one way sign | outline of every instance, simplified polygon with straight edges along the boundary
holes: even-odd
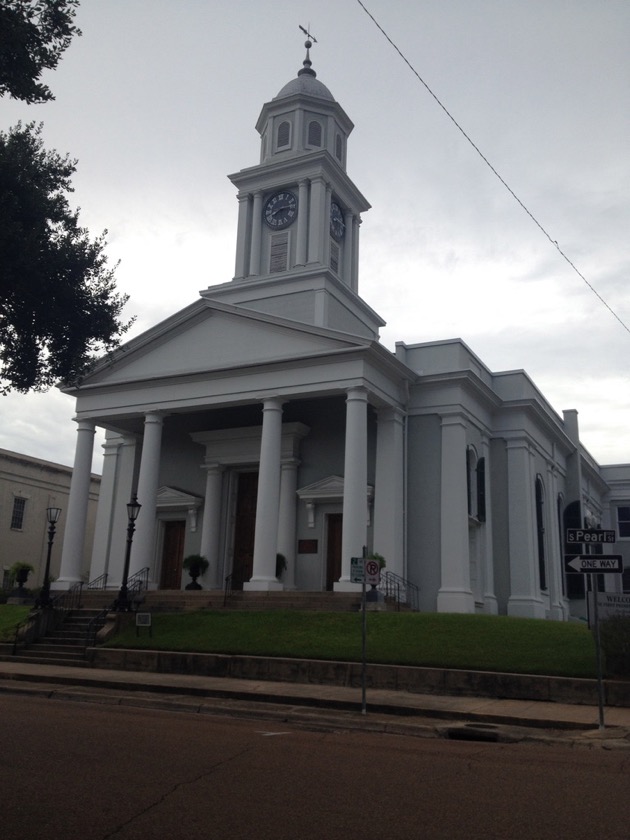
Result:
[[[565,569],[567,573],[619,573],[623,572],[623,568],[622,555],[580,555],[572,557],[565,557]]]

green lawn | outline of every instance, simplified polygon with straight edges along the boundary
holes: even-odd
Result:
[[[14,638],[16,625],[26,618],[31,608],[27,606],[2,604],[0,607],[0,642],[13,641]]]
[[[592,635],[585,624],[490,616],[414,613],[375,613],[368,613],[367,657],[370,662],[583,677],[595,677],[595,647]],[[173,650],[359,661],[361,657],[361,616],[356,613],[319,613],[280,611],[256,612],[226,612],[203,610],[184,614],[153,614],[153,637],[143,628],[138,638],[133,625],[109,642],[109,646]]]

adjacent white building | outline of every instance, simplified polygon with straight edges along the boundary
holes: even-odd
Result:
[[[145,569],[154,588],[183,588],[182,557],[201,552],[211,564],[202,582],[206,588],[220,588],[228,576],[236,589],[351,590],[350,560],[366,547],[386,557],[387,570],[419,586],[421,610],[480,612],[563,619],[583,609],[581,579],[564,575],[564,529],[585,522],[614,528],[624,518],[623,537],[630,539],[630,465],[600,468],[580,444],[576,411],[557,415],[524,371],[493,372],[459,339],[410,345],[399,343],[394,354],[378,343],[383,321],[359,295],[359,244],[361,216],[371,206],[346,173],[351,120],[313,71],[308,53],[299,74],[263,107],[256,126],[261,138],[260,163],[230,176],[238,199],[235,275],[229,282],[203,290],[192,304],[121,347],[78,384],[63,389],[77,399],[78,440],[59,586],[71,585],[80,575],[95,427],[108,430],[90,578],[107,573],[111,586],[120,585],[127,528],[126,504],[134,493],[142,505],[131,554],[131,573]],[[276,578],[276,553],[284,554],[288,568]]]

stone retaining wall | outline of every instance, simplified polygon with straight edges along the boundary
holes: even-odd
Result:
[[[361,664],[347,662],[207,654],[149,650],[95,648],[91,651],[93,668],[188,674],[268,681],[326,684],[361,687]],[[416,693],[491,697],[598,705],[596,680],[485,672],[368,664],[366,672],[367,688],[406,691]],[[630,707],[630,682],[605,680],[605,705]]]

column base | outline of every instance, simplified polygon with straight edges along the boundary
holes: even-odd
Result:
[[[546,611],[545,607],[541,601],[531,598],[510,598],[508,602],[507,612],[508,616],[528,618],[546,618]]]
[[[472,592],[468,590],[439,590],[437,598],[437,613],[450,613],[475,614],[475,607],[474,598]]]
[[[76,584],[82,581],[80,578],[63,577],[51,582],[50,587],[51,590],[60,591],[66,591]]]
[[[284,590],[283,584],[274,578],[270,579],[264,578],[252,578],[251,580],[243,583],[243,591],[280,591]]]
[[[361,592],[362,586],[361,584],[352,582],[348,580],[341,579],[333,584],[333,592]]]
[[[498,602],[497,598],[493,595],[485,595],[483,599],[484,606],[483,611],[486,614],[494,615],[498,615],[499,611],[498,606]]]

